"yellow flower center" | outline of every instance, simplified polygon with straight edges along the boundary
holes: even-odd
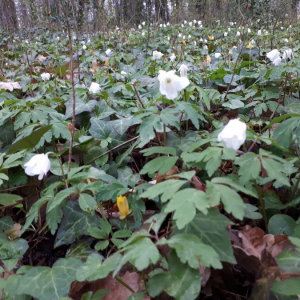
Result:
[[[167,84],[170,84],[172,82],[170,78],[167,78],[166,81]]]

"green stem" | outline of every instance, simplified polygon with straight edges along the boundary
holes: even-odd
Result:
[[[130,292],[135,293],[135,291],[128,285],[118,277],[116,275],[115,280],[118,282],[130,291]]]
[[[98,202],[98,207],[101,215],[104,220],[107,221],[107,218],[103,209],[102,205],[99,203]]]
[[[165,148],[167,146],[167,142],[166,129],[166,125],[164,123],[163,127],[163,131],[164,143]]]
[[[262,213],[265,225],[265,230],[267,234],[268,232],[268,222],[265,208],[264,201],[262,197],[262,195],[259,187],[256,181],[253,182],[255,182],[255,186],[259,199],[259,203],[260,209]]]

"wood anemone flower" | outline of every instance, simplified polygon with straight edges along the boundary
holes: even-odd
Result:
[[[132,211],[129,207],[127,197],[123,196],[119,196],[118,198],[117,196],[117,204],[120,214],[120,220],[122,220],[126,218]]]

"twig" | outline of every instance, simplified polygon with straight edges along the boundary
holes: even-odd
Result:
[[[141,99],[136,87],[136,82],[135,82],[132,84],[135,91],[136,96],[139,103],[142,107],[144,110],[145,108],[145,107]]]
[[[115,150],[123,146],[123,145],[127,145],[126,144],[131,142],[139,138],[141,136],[137,136],[127,141],[122,143],[107,151],[96,157],[87,163],[88,164],[89,164],[93,162],[98,159],[114,150]]]
[[[118,282],[130,291],[130,292],[135,293],[135,291],[128,285],[118,277],[116,275],[115,280]]]

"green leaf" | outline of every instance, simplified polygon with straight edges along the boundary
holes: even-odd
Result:
[[[295,278],[290,278],[283,281],[279,281],[279,280],[276,281],[271,289],[274,292],[284,295],[299,295],[300,293],[299,277],[293,277]]]
[[[132,237],[121,245],[122,249],[121,248],[120,252],[125,253],[124,254],[119,264],[114,273],[114,277],[124,265],[129,261],[137,268],[137,270],[141,271],[149,267],[150,263],[154,264],[157,263],[160,257],[160,254],[158,250],[151,240],[150,238],[144,237],[134,240],[135,236]],[[130,241],[133,240],[133,242]]]
[[[142,292],[137,292],[139,293],[134,293],[128,298],[125,300],[143,300],[145,296],[146,295]]]
[[[221,214],[218,210],[214,209],[210,209],[207,215],[200,213],[196,214],[195,218],[182,230],[178,232],[188,233],[196,235],[204,243],[211,246],[218,254],[221,261],[225,261],[231,263],[236,263],[233,253],[229,233],[226,229],[228,225],[232,224],[231,221]]]
[[[155,154],[169,154],[175,156],[176,156],[176,149],[175,149],[172,147],[151,147],[140,151],[140,153],[143,153],[145,157],[146,156],[149,156]]]
[[[158,234],[159,231],[168,214],[161,212],[157,214],[156,214],[148,219],[143,223],[147,224],[151,224],[150,227],[155,233],[156,234]],[[163,208],[162,212],[164,210]]]
[[[93,197],[88,194],[84,193],[80,193],[79,200],[79,205],[82,210],[88,212],[94,212],[97,206],[96,199],[95,201],[94,197]]]
[[[296,252],[290,249],[289,249],[282,252],[275,257],[277,263],[281,271],[293,273],[299,273],[300,271],[300,253],[298,252]]]
[[[97,227],[98,223],[98,217],[95,215],[87,214],[81,210],[80,206],[79,206],[78,202],[74,201],[69,201],[66,207],[63,209],[64,217],[60,226],[57,233],[55,244],[55,248],[66,244],[70,244],[74,242],[80,236],[88,233],[88,228]]]
[[[280,214],[276,214],[270,218],[268,225],[269,233],[276,235],[278,234],[282,234],[293,235],[294,230],[296,226],[296,222],[294,219],[287,215]]]
[[[14,225],[14,222],[10,216],[4,216],[4,217],[0,219],[0,230],[3,230],[1,231],[12,229]]]
[[[108,289],[103,289],[99,290],[95,293],[91,299],[92,300],[99,300],[103,298],[108,294],[110,290]]]
[[[78,191],[75,187],[72,187],[65,189],[57,193],[55,197],[49,201],[47,208],[48,213],[49,212],[56,207],[61,205],[61,203],[65,200],[67,200],[67,196],[68,197],[73,194],[77,194],[78,192]]]
[[[201,191],[191,188],[187,188],[189,189],[184,189],[178,192],[174,195],[166,206],[164,210],[165,213],[169,213],[175,211],[175,213],[173,217],[176,222],[178,229],[182,229],[189,223],[192,221],[196,214],[196,208],[200,211],[205,214],[207,214],[209,206],[210,206],[206,195],[203,191]]]
[[[19,283],[18,288],[18,294],[27,294],[40,300],[58,300],[62,297],[68,295],[70,288],[71,283],[76,280],[76,276],[75,276],[77,269],[81,266],[81,262],[73,257],[68,259],[60,259],[54,264],[52,268],[46,267],[36,267],[31,269],[22,276]]]
[[[260,171],[261,168],[259,159],[255,153],[249,152],[251,153],[246,153],[243,155],[235,159],[235,163],[240,166],[239,171],[238,169],[238,174],[240,177],[240,181],[243,185],[244,184],[250,181],[250,180],[258,178]]]
[[[84,101],[83,99],[79,98],[76,97],[75,104],[75,115],[77,115],[83,112],[91,112],[94,108],[97,103],[97,101],[95,100]],[[71,117],[72,117],[73,109],[73,99],[69,97],[68,102],[65,103],[66,107],[66,109],[65,118],[68,119]]]
[[[158,172],[162,175],[167,173],[176,163],[178,159],[178,156],[170,157],[162,156],[164,157],[159,157],[152,160],[146,164],[140,172],[140,174],[145,174],[150,173],[148,174],[152,175]]]
[[[4,233],[0,232],[0,260],[17,259],[21,257],[28,249],[29,247],[27,241],[23,239],[9,240],[9,239]]]
[[[119,263],[121,258],[121,255],[117,253],[104,260],[103,256],[100,255],[96,253],[92,253],[88,258],[86,262],[87,263],[82,264],[76,273],[76,279],[79,281],[92,281],[104,278],[108,276],[113,270],[115,270]]]
[[[202,160],[205,164],[205,169],[210,177],[211,176],[214,175],[213,174],[221,164],[221,160],[222,148],[216,147],[209,147],[200,153],[184,153],[182,154],[182,158],[186,164],[187,163],[190,166],[195,165],[195,163],[202,162]]]
[[[146,191],[140,195],[140,198],[146,198],[153,199],[161,195],[161,202],[165,202],[173,197],[174,194],[188,181],[178,180],[168,180],[152,186]]]
[[[175,253],[171,252],[169,259],[169,272],[163,272],[155,275],[150,278],[147,286],[147,290],[150,296],[154,298],[160,294],[164,291],[172,297],[173,297],[177,300],[193,300],[197,298],[200,293],[201,287],[201,276],[198,270],[192,269],[187,265],[181,263]]]
[[[127,238],[131,236],[132,232],[129,230],[119,230],[115,232],[114,233],[112,237],[115,238]]]
[[[0,196],[0,205],[5,205],[3,206],[15,204],[17,202],[23,198],[18,195],[3,193],[1,193]]]
[[[105,249],[109,246],[109,241],[107,240],[103,241],[99,241],[95,246],[95,250],[97,251],[101,251]]]
[[[246,205],[244,204],[243,200],[239,195],[239,194],[229,187],[221,184],[213,184],[213,188],[211,192],[215,194],[215,195],[219,195],[220,199],[222,202],[226,211],[233,214],[233,216],[242,221],[245,214]]]
[[[187,263],[190,267],[195,269],[199,269],[199,262],[201,262],[204,266],[208,267],[212,267],[217,269],[221,269],[223,264],[219,261],[219,257],[215,250],[210,246],[204,244],[198,237],[193,234],[182,233],[180,234],[174,234],[171,238],[167,240],[164,238],[157,243],[157,245],[166,244],[172,248],[176,250],[177,255],[182,263]]]
[[[49,125],[42,127],[34,131],[29,135],[14,143],[11,147],[7,153],[7,154],[11,154],[16,152],[20,150],[27,149],[31,149],[35,147],[46,132],[48,132],[52,127],[52,125]]]

